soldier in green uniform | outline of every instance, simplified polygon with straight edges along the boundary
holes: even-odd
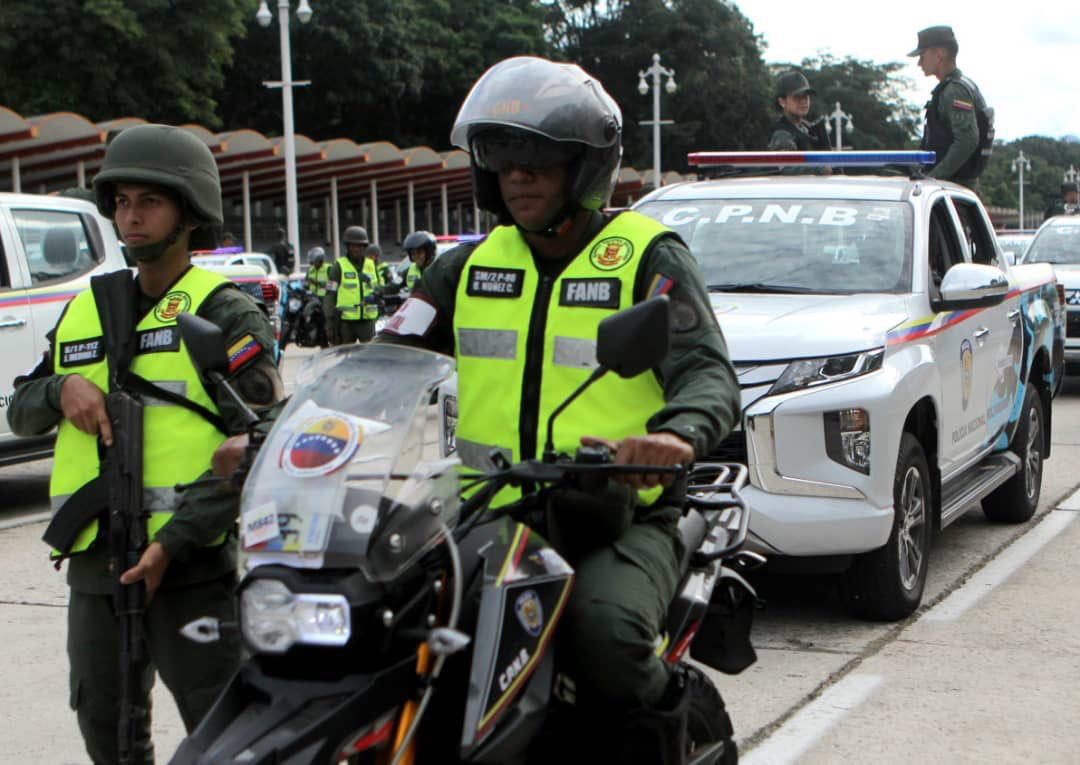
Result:
[[[1060,187],[1061,193],[1061,199],[1053,201],[1048,207],[1045,212],[1045,217],[1048,218],[1056,215],[1071,214],[1076,213],[1080,207],[1078,204],[1078,185],[1074,182],[1063,182]]]
[[[956,67],[958,43],[952,28],[948,26],[935,26],[920,30],[916,48],[907,55],[918,58],[918,65],[926,76],[934,76],[939,80],[926,107],[926,123],[921,145],[923,149],[935,151],[937,155],[936,165],[927,173],[931,177],[971,186],[979,172],[977,165],[980,154],[980,132],[975,111],[985,108],[985,103],[977,86]]]
[[[668,228],[637,213],[603,214],[617,176],[621,154],[621,112],[599,83],[577,66],[521,56],[497,63],[476,83],[459,111],[450,140],[471,153],[474,191],[479,208],[494,213],[501,223],[482,243],[459,246],[429,264],[409,298],[380,335],[380,340],[417,345],[456,356],[459,369],[457,451],[466,466],[487,471],[492,448],[515,460],[538,457],[547,416],[594,368],[596,327],[601,319],[654,295],[670,296],[674,329],[671,352],[657,369],[627,381],[611,375],[595,384],[561,416],[555,429],[557,450],[572,453],[580,444],[607,443],[617,464],[687,465],[710,451],[736,424],[740,410],[739,389],[697,266],[684,243]],[[672,670],[655,655],[667,608],[677,585],[680,548],[676,530],[682,497],[667,475],[629,475],[596,497],[567,493],[555,502],[552,537],[577,570],[558,655],[577,686],[574,718],[589,726],[589,736],[573,737],[574,754],[601,741],[615,762],[626,763],[682,762],[682,753],[671,752],[683,702],[701,679],[694,670]]]
[[[331,345],[340,345],[371,341],[375,334],[375,324],[379,311],[375,291],[379,278],[373,261],[364,255],[370,243],[366,229],[360,226],[348,226],[342,238],[346,246],[346,254],[330,265],[323,304],[329,332]]]
[[[126,296],[133,302],[135,353],[120,381],[142,399],[146,410],[143,439],[143,507],[149,512],[146,548],[137,564],[126,571],[110,571],[109,546],[96,518],[83,528],[69,553],[68,653],[70,662],[70,697],[91,761],[102,764],[117,762],[119,690],[118,633],[111,594],[118,575],[124,584],[144,580],[148,601],[145,612],[146,664],[132,669],[143,678],[135,761],[153,762],[149,698],[155,670],[170,689],[188,732],[199,722],[238,664],[241,644],[233,631],[214,644],[197,645],[178,632],[185,623],[205,615],[234,623],[235,547],[232,536],[239,499],[224,481],[177,492],[173,486],[209,475],[214,449],[245,427],[235,405],[217,389],[203,384],[178,336],[175,319],[181,310],[197,314],[221,327],[230,348],[230,379],[245,401],[255,408],[269,407],[283,395],[272,353],[274,338],[268,320],[253,300],[221,276],[190,265],[190,240],[223,221],[217,165],[205,144],[181,128],[145,124],[124,130],[111,142],[94,185],[99,211],[114,221],[138,268]],[[54,512],[64,518],[77,510],[76,492],[99,475],[101,450],[112,445],[113,435],[103,396],[110,386],[100,312],[93,293],[88,289],[71,300],[49,338],[50,350],[31,373],[18,378],[8,417],[14,433],[31,437],[59,427],[50,490]]]
[[[774,151],[826,151],[831,149],[823,120],[811,121],[807,119],[810,111],[811,96],[816,94],[803,74],[799,71],[791,70],[778,75],[774,94],[777,107],[782,113],[772,127],[768,149]]]
[[[430,232],[423,230],[418,230],[409,234],[403,242],[403,247],[411,262],[405,277],[405,289],[411,292],[416,286],[425,270],[435,259],[437,243],[436,237]]]

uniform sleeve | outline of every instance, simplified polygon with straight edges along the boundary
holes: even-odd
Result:
[[[793,151],[797,150],[797,145],[794,139],[788,131],[784,130],[774,130],[771,137],[767,149],[774,151]]]
[[[274,338],[268,318],[251,297],[239,290],[226,287],[208,299],[200,309],[198,314],[222,328],[226,341],[227,348],[231,349],[229,382],[247,404],[257,412],[265,412],[283,398],[283,385],[273,357]],[[189,488],[181,494],[173,517],[158,533],[157,538],[174,559],[184,560],[195,550],[206,545],[233,528],[237,514],[239,495],[223,482]],[[222,390],[211,392],[222,416],[232,434],[245,432],[240,411]],[[202,477],[212,477],[208,470]]]
[[[947,179],[955,177],[957,173],[979,147],[979,134],[975,110],[975,99],[968,89],[958,82],[952,81],[944,88],[940,104],[940,118],[950,126],[953,136],[953,142],[938,163],[929,173],[931,177]]]
[[[449,355],[454,355],[453,319],[458,285],[461,278],[465,264],[475,245],[462,245],[438,257],[423,273],[407,300],[377,337],[377,341],[420,347]]]
[[[340,285],[341,275],[341,269],[336,261],[328,268],[327,277],[326,292],[323,298],[323,305],[324,315],[328,321],[333,322],[336,317],[337,292]]]
[[[7,410],[7,419],[13,433],[21,437],[31,437],[45,434],[58,425],[63,418],[60,402],[60,390],[65,376],[56,374],[53,363],[56,326],[46,335],[48,350],[33,369],[16,377],[13,384],[14,394]]]
[[[635,301],[643,300],[655,294],[666,293],[671,301],[672,339],[671,350],[659,369],[666,405],[647,422],[649,432],[672,432],[692,444],[698,459],[705,458],[733,428],[740,418],[741,408],[740,391],[721,330],[712,312],[703,278],[687,247],[677,238],[665,238],[656,243],[646,256],[635,292]]]

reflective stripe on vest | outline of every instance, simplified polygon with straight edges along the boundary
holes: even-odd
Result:
[[[541,279],[528,246],[515,227],[499,226],[469,255],[457,290],[454,320],[458,374],[458,419],[456,440],[463,463],[478,470],[490,470],[486,456],[495,447],[515,461],[520,460],[522,405],[526,355],[530,350],[542,353],[542,375],[534,455],[542,449],[548,417],[588,376],[596,365],[595,344],[599,321],[633,304],[633,289],[644,252],[655,239],[671,230],[645,216],[629,212],[618,215],[576,256],[553,283],[541,339],[528,336]],[[583,434],[615,439],[647,433],[646,421],[664,406],[663,390],[652,371],[626,381],[610,373],[593,385],[554,422],[554,446],[558,452],[574,453]],[[495,507],[518,498],[518,489],[506,488],[496,498]],[[638,493],[642,505],[654,502],[663,491],[658,487]]]
[[[373,320],[378,318],[378,307],[374,305],[363,305],[364,298],[373,293],[373,287],[381,282],[373,260],[365,257],[360,269],[346,257],[341,257],[337,261],[341,274],[337,295],[336,306],[341,312],[341,319],[346,321]],[[361,279],[361,274],[367,275],[371,281],[366,283]]]
[[[212,454],[226,437],[207,421],[191,410],[149,397],[144,400],[143,468],[144,506],[150,514],[147,539],[152,540],[170,518],[175,505],[174,484],[193,481],[209,469]],[[217,415],[219,410],[207,393],[179,335],[175,319],[179,312],[195,313],[207,297],[229,281],[221,276],[193,266],[137,324],[137,347],[131,370],[149,381],[183,395]],[[100,319],[91,289],[87,289],[72,299],[56,331],[54,365],[57,375],[78,373],[108,393],[109,381]],[[55,512],[72,493],[100,474],[97,437],[80,432],[69,420],[60,421],[55,452],[55,464],[50,483],[50,498]],[[79,534],[70,552],[82,552],[97,538],[98,523],[94,520]],[[211,544],[224,542],[223,536]]]

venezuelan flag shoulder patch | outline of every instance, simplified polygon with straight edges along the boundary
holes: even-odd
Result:
[[[229,374],[233,373],[250,361],[256,357],[263,348],[259,342],[250,334],[246,334],[239,339],[232,345],[228,348],[229,368]]]
[[[955,99],[952,104],[953,108],[958,110],[965,111],[974,111],[974,103],[960,99]]]

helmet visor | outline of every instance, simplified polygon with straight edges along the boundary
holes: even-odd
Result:
[[[555,141],[536,134],[518,130],[496,130],[480,132],[472,141],[472,159],[482,169],[499,174],[514,167],[541,169],[568,163],[580,156],[583,150],[582,144]]]

